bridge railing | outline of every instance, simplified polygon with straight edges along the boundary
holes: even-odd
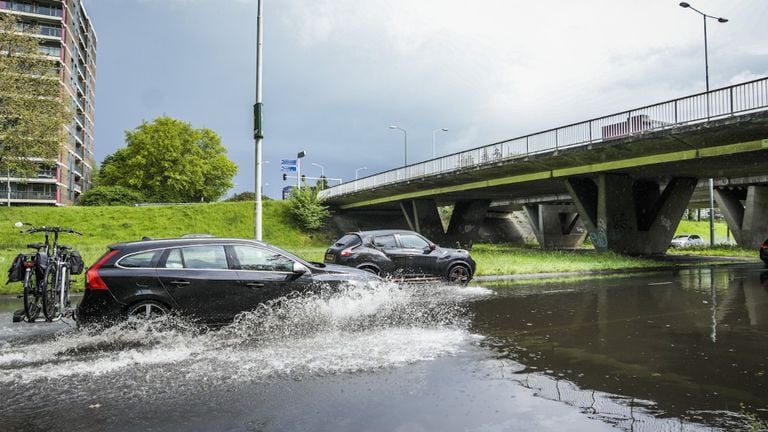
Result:
[[[335,186],[321,192],[321,197],[328,198],[420,178],[523,158],[532,155],[622,138],[648,132],[768,109],[768,78],[760,79],[614,114],[487,145],[387,171]]]

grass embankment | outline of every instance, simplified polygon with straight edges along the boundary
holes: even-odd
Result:
[[[668,264],[653,259],[626,256],[611,252],[598,252],[592,249],[569,251],[546,251],[538,249],[528,249],[515,246],[479,244],[472,248],[471,254],[477,263],[477,275],[535,274],[542,273],[593,271],[625,269],[638,269],[663,266]]]
[[[14,257],[19,253],[30,251],[24,245],[44,240],[41,233],[30,235],[21,233],[13,224],[18,220],[40,225],[70,227],[85,234],[81,237],[67,234],[61,235],[60,242],[81,251],[86,265],[92,264],[103,254],[108,245],[125,241],[138,240],[145,236],[156,238],[172,238],[188,233],[208,233],[224,237],[253,238],[253,202],[239,202],[172,206],[138,207],[0,207],[0,279],[0,293],[16,293],[21,291],[21,283],[5,285],[5,273]],[[275,244],[304,256],[308,251],[317,256],[308,257],[314,260],[321,258],[328,239],[309,236],[291,224],[286,201],[264,201],[263,232],[265,241]]]
[[[733,236],[729,234],[726,222],[715,222],[715,247],[708,246],[710,237],[710,226],[708,220],[696,221],[682,220],[678,226],[675,235],[688,234],[694,234],[698,235],[704,239],[707,246],[702,247],[674,248],[668,249],[667,254],[673,255],[725,256],[757,258],[757,251],[753,249],[746,249],[736,246]]]

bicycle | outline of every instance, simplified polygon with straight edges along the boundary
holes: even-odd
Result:
[[[48,232],[46,232],[45,242],[28,244],[26,246],[35,250],[35,254],[19,254],[15,259],[9,271],[9,282],[14,282],[21,281],[23,284],[23,293],[18,297],[23,297],[24,309],[24,316],[28,322],[34,322],[39,315],[42,307],[42,287],[40,283],[42,279],[42,272],[40,269],[44,268],[47,260],[47,251],[50,243],[49,242]],[[15,226],[20,227],[32,224],[19,222]]]
[[[35,261],[35,272],[37,279],[33,287],[25,281],[25,314],[31,323],[39,314],[40,299],[42,299],[42,310],[47,322],[67,315],[70,311],[69,290],[71,283],[71,274],[80,274],[83,269],[83,262],[78,252],[69,247],[58,243],[60,233],[66,233],[79,235],[83,234],[70,228],[52,227],[31,227],[25,233],[45,232],[45,243],[27,246],[39,246]],[[19,222],[16,226],[30,225],[32,224]],[[49,238],[52,233],[53,239],[52,245]]]

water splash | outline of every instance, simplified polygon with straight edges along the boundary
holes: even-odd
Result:
[[[170,316],[151,321],[127,321],[108,328],[92,328],[63,332],[51,339],[40,341],[18,341],[0,346],[0,384],[25,384],[54,380],[73,380],[82,375],[136,382],[138,376],[150,373],[156,378],[160,369],[164,375],[195,379],[225,381],[262,379],[274,376],[297,376],[372,370],[427,360],[459,352],[474,338],[468,331],[468,313],[462,304],[466,298],[488,294],[482,290],[440,286],[399,286],[393,283],[353,284],[339,291],[324,291],[312,294],[294,294],[262,305],[256,310],[240,314],[232,324],[220,329],[205,328],[178,317]]]

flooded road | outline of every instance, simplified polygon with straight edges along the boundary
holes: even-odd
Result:
[[[475,284],[467,288],[383,285],[351,287],[339,293],[288,298],[244,315],[230,326],[212,330],[175,318],[148,323],[131,322],[106,329],[73,329],[66,323],[11,324],[11,311],[19,307],[16,298],[0,300],[0,430],[48,430],[66,425],[69,430],[394,431],[662,430],[671,431],[740,429],[768,417],[768,273],[757,264],[600,278]]]

